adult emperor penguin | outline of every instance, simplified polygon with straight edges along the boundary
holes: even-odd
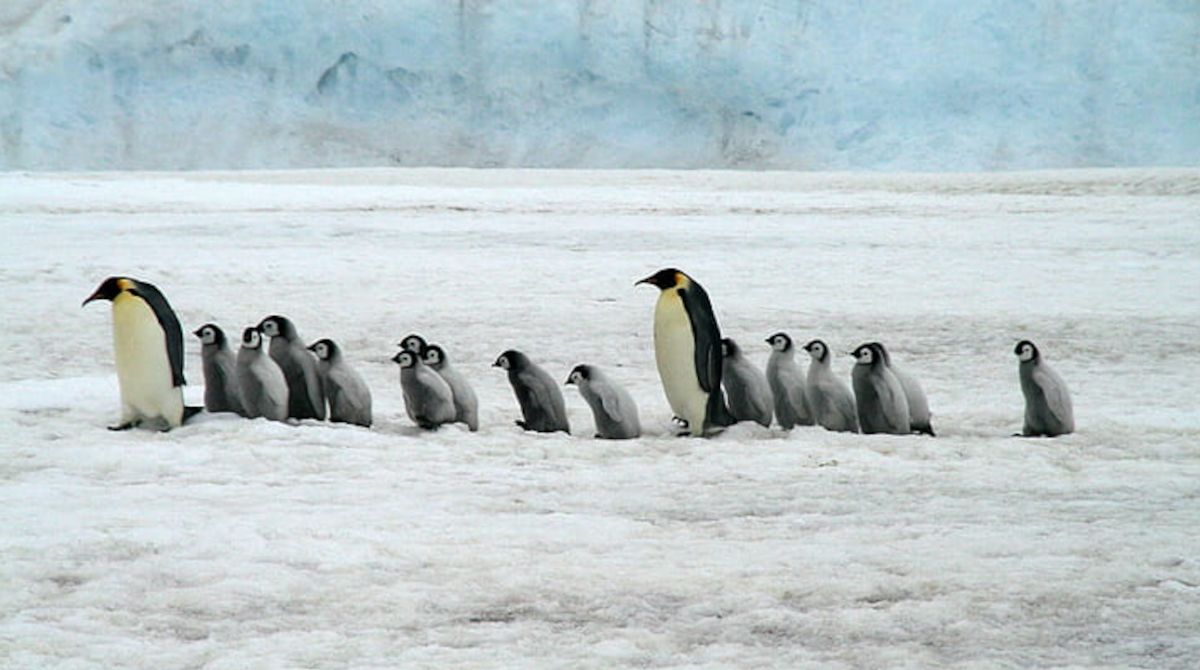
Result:
[[[451,388],[439,374],[425,365],[418,353],[404,349],[391,358],[400,366],[400,380],[407,414],[419,427],[429,430],[435,429],[444,424],[454,422],[456,416]]]
[[[774,400],[775,418],[784,429],[790,429],[797,425],[807,426],[815,424],[807,397],[805,373],[795,359],[795,348],[791,337],[783,332],[778,332],[766,339],[772,350],[766,366],[766,374]]]
[[[890,354],[882,343],[874,342],[870,344],[875,346],[883,357],[885,364],[889,367],[900,383],[904,391],[909,408],[911,428],[913,432],[936,436],[931,426],[931,414],[926,395],[916,378],[901,369],[893,363]]]
[[[720,330],[708,296],[702,286],[683,272],[673,268],[666,268],[634,284],[646,283],[661,289],[654,316],[654,341],[657,367],[669,404],[676,416],[686,422],[692,435],[700,436],[712,434],[735,422],[726,405],[721,386],[723,367]]]
[[[232,412],[243,415],[237,376],[235,356],[229,345],[225,334],[220,327],[212,323],[208,323],[195,330],[193,334],[201,340],[203,369],[205,381],[204,401],[206,410],[210,412]]]
[[[124,430],[145,424],[167,430],[178,426],[201,409],[197,407],[185,407],[182,392],[184,383],[182,330],[178,319],[165,297],[154,285],[127,277],[109,277],[81,304],[85,305],[95,300],[107,300],[112,302],[114,352],[122,406],[121,421],[111,430]]]
[[[478,402],[475,392],[465,376],[454,367],[450,363],[443,348],[436,344],[428,344],[422,352],[422,358],[425,364],[440,374],[451,388],[456,414],[455,421],[465,423],[470,431],[474,432],[478,430]]]
[[[427,345],[426,339],[419,335],[414,333],[406,336],[400,341],[399,346],[403,349],[421,355]]]
[[[317,356],[317,368],[329,406],[329,419],[333,422],[347,423],[370,427],[372,423],[372,399],[370,391],[364,380],[346,361],[339,346],[332,339],[324,338],[307,347]]]
[[[752,420],[765,427],[769,427],[772,421],[774,400],[771,387],[762,371],[750,362],[732,338],[721,339],[723,363],[723,385],[729,401],[729,409],[734,418],[739,421]]]
[[[851,375],[856,398],[859,422],[863,433],[887,433],[904,435],[912,432],[907,401],[901,384],[885,363],[882,353],[873,343],[859,345],[852,354],[857,359]]]
[[[1019,360],[1019,375],[1022,391],[1025,398],[1025,417],[1022,435],[1052,437],[1072,433],[1075,429],[1071,397],[1064,381],[1043,359],[1037,346],[1029,340],[1023,340],[1013,349]]]
[[[595,366],[582,364],[576,366],[570,374],[566,383],[576,385],[581,395],[592,409],[596,427],[596,437],[604,439],[627,439],[640,437],[640,424],[637,407],[631,395]]]
[[[806,394],[816,422],[827,430],[858,433],[859,427],[855,398],[848,385],[833,374],[831,356],[827,345],[821,339],[813,339],[803,347],[809,353],[811,360],[807,376]]]
[[[284,373],[289,388],[288,417],[296,419],[314,418],[323,421],[326,416],[325,399],[315,357],[306,347],[301,339],[295,326],[288,318],[278,315],[272,315],[263,319],[258,326],[262,333],[271,337],[269,353]]]
[[[507,350],[501,354],[493,365],[505,370],[522,412],[523,420],[515,422],[526,430],[537,432],[570,432],[563,395],[554,380],[541,368],[534,363],[522,352],[515,350]]]
[[[288,416],[288,402],[289,388],[284,374],[277,363],[266,353],[262,351],[262,332],[256,327],[246,327],[243,332],[241,346],[237,355],[237,364],[236,368],[240,394],[245,416],[251,418],[263,417],[276,421],[285,421]]]

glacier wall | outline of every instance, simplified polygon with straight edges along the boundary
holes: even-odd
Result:
[[[5,0],[0,3],[0,169],[159,169],[384,165],[957,170],[1200,164],[1200,3],[1195,0],[335,0]]]

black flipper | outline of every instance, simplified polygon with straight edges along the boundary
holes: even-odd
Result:
[[[677,289],[689,318],[693,330],[695,365],[701,389],[709,393],[706,415],[707,424],[721,427],[733,425],[736,421],[728,410],[721,386],[723,359],[719,326],[706,291],[695,280],[690,280],[689,287],[685,289]]]
[[[145,300],[154,313],[164,333],[169,361],[171,366],[173,386],[179,387],[186,384],[183,369],[183,355],[184,351],[181,325],[175,313],[161,292],[153,285],[146,282],[136,281],[136,287],[130,291]]]

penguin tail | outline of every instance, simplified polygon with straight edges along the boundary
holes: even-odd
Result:
[[[192,418],[202,412],[204,408],[199,406],[185,406],[183,411],[182,422],[184,425]]]
[[[711,393],[709,397],[708,416],[708,424],[712,426],[722,428],[734,425],[737,421],[729,410],[725,400],[724,394],[720,389],[715,392]]]

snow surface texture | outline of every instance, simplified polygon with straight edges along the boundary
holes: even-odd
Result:
[[[769,1],[619,0],[256,0],[6,0],[0,4],[0,169],[126,169],[425,165],[565,167],[740,167],[806,169],[964,170],[1133,165],[1197,166],[1200,160],[1200,5],[1194,0],[1047,0]]]
[[[0,666],[13,668],[478,667],[1140,667],[1193,669],[1200,664],[1200,407],[1200,171],[1118,171],[961,176],[862,176],[730,173],[374,171],[161,175],[0,175],[0,515]],[[739,426],[710,441],[667,437],[670,412],[657,380],[650,337],[656,291],[632,282],[667,264],[687,269],[707,287],[724,328],[762,365],[768,335],[783,328],[799,341],[820,335],[838,352],[877,337],[926,387],[940,438],[869,436]],[[307,339],[335,337],[375,392],[376,429],[309,423],[296,426],[210,415],[171,433],[105,431],[119,413],[107,308],[78,303],[112,272],[148,279],[165,291],[187,331],[212,319],[232,332],[275,311],[292,317]],[[506,347],[520,347],[562,380],[577,362],[601,364],[637,398],[648,437],[624,442],[593,441],[591,413],[573,388],[565,388],[574,435],[531,435],[515,429],[516,403],[493,359]],[[393,351],[411,330],[442,343],[480,393],[482,429],[419,434],[404,415]],[[1023,336],[1033,338],[1073,390],[1080,432],[1059,440],[1018,439],[1023,408],[1012,346]],[[202,399],[199,343],[187,336],[188,400]],[[842,354],[834,370],[848,376],[850,359]]]

